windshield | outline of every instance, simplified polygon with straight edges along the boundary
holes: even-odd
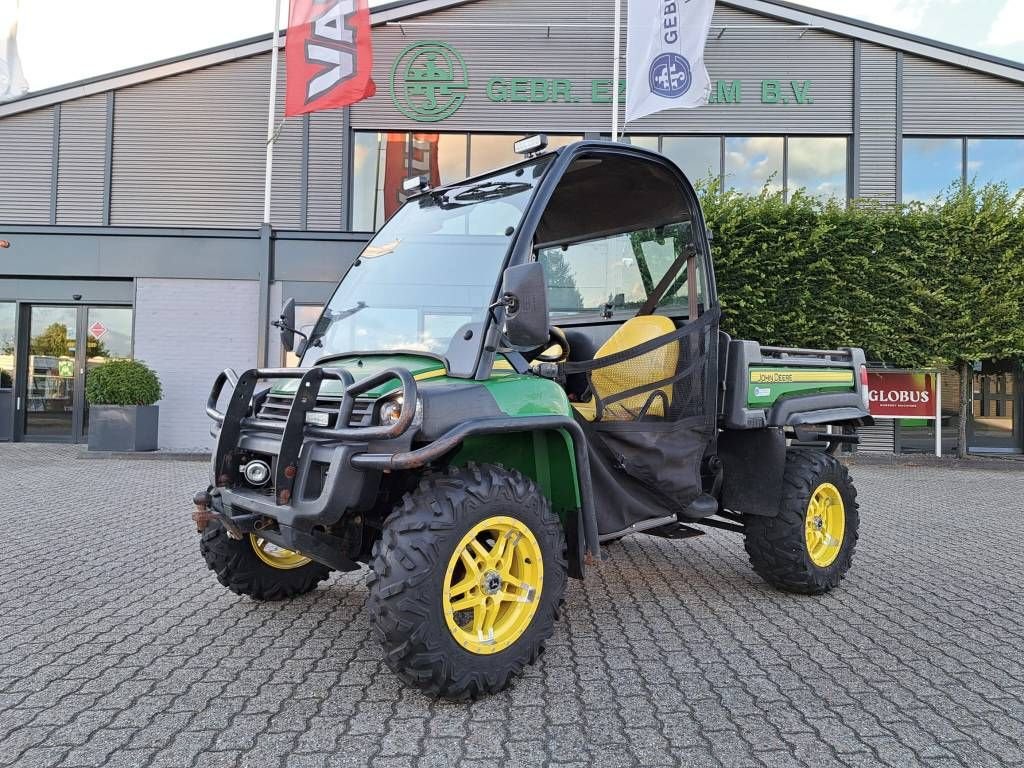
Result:
[[[551,159],[547,156],[505,171],[428,193],[405,204],[369,243],[341,283],[313,331],[303,362],[308,365],[325,356],[353,352],[394,351],[421,351],[444,356],[455,333],[466,334],[468,324],[481,329],[514,233],[521,221],[533,190]]]

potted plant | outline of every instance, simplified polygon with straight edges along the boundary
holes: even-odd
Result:
[[[88,449],[94,451],[119,451],[123,452],[154,451],[158,445],[158,408],[155,404],[162,396],[161,384],[155,373],[143,362],[131,360],[114,360],[102,364],[88,372],[86,386],[86,398],[90,407],[89,414]]]

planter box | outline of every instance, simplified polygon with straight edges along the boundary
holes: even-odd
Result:
[[[95,405],[89,408],[88,449],[94,451],[131,452],[158,450],[158,406],[117,406]]]

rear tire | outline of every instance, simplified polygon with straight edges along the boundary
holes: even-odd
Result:
[[[310,592],[330,575],[330,568],[314,561],[308,560],[286,550],[280,550],[292,556],[280,556],[276,558],[281,567],[276,567],[265,561],[275,559],[273,555],[268,556],[265,551],[263,559],[258,555],[256,540],[247,535],[240,540],[230,538],[220,521],[213,520],[208,524],[200,539],[200,550],[210,569],[214,571],[220,583],[235,593],[263,601],[283,600]]]
[[[568,577],[562,524],[535,483],[518,472],[495,466],[472,465],[424,480],[386,520],[381,539],[373,546],[368,607],[376,634],[383,646],[385,662],[403,681],[436,696],[463,701],[503,690],[527,665],[535,662],[555,628]]]
[[[856,492],[846,467],[831,455],[811,449],[794,448],[787,451],[782,498],[778,515],[774,517],[745,515],[745,547],[754,570],[768,583],[780,590],[804,594],[820,594],[837,587],[851,566],[858,536],[859,516]]]

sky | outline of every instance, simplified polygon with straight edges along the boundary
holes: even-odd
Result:
[[[30,89],[34,91],[266,33],[272,28],[274,0],[173,0],[169,2],[141,3],[137,0],[20,0],[18,44]],[[802,4],[1019,61],[1024,61],[1024,0],[803,0]],[[0,0],[0,35],[8,28],[19,0]]]

